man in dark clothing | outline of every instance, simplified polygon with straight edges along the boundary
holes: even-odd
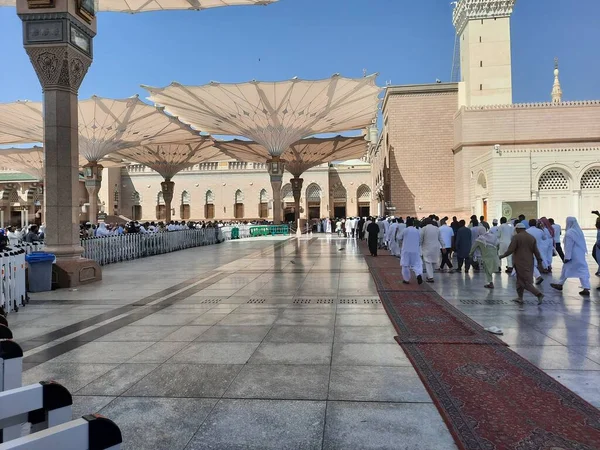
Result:
[[[371,255],[377,257],[378,241],[378,237],[380,229],[374,218],[375,217],[371,217],[371,223],[367,226],[368,238],[368,245]]]
[[[364,233],[363,229],[364,227],[365,221],[363,217],[360,217],[359,222],[358,220],[357,226],[358,236],[361,241],[364,239]]]
[[[459,221],[458,221],[456,216],[453,216],[453,219],[450,225],[454,233],[455,236],[459,228]]]
[[[455,252],[457,256],[458,261],[458,265],[457,272],[461,272],[463,264],[465,264],[465,273],[468,273],[471,265],[469,254],[472,247],[472,237],[471,230],[465,226],[466,224],[464,220],[461,220],[455,237]]]
[[[486,221],[484,216],[480,216],[480,224],[485,227],[488,232],[490,230],[490,226],[488,222]]]

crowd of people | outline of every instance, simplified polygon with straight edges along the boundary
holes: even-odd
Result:
[[[551,274],[554,257],[560,258],[563,263],[559,281],[550,285],[559,292],[568,278],[579,278],[582,289],[579,294],[588,298],[591,290],[589,269],[586,258],[588,252],[585,237],[575,217],[567,217],[563,240],[563,228],[551,218],[529,219],[522,215],[515,219],[493,219],[491,226],[483,217],[471,216],[469,222],[432,215],[424,219],[395,217],[346,218],[333,221],[325,219],[319,222],[317,231],[332,233],[332,226],[337,236],[367,240],[371,255],[376,257],[379,249],[386,248],[399,259],[402,270],[403,283],[409,284],[413,272],[418,283],[435,283],[434,272],[458,273],[484,272],[486,281],[485,288],[494,289],[493,274],[502,272],[501,260],[505,260],[505,272],[516,279],[517,298],[513,301],[522,304],[524,292],[528,291],[537,297],[538,304],[542,304],[545,295],[538,288],[544,281],[543,274]],[[600,266],[600,213],[593,211],[598,217],[596,223],[597,237],[591,254]],[[600,276],[600,267],[596,274]]]

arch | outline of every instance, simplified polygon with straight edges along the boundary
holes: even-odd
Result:
[[[190,205],[191,201],[191,197],[188,191],[184,190],[181,195],[180,217],[184,220],[188,220],[190,219],[191,211],[191,207]]]
[[[487,177],[484,171],[480,171],[478,175],[477,182],[478,187],[482,190],[485,191],[487,190]]]
[[[141,201],[141,197],[139,193],[140,192],[134,191],[131,196],[133,204],[135,205],[139,205]]]
[[[243,203],[244,201],[244,197],[243,193],[239,188],[235,193],[235,203]]]
[[[206,191],[205,196],[205,204],[204,208],[205,216],[206,219],[214,219],[215,215],[215,196],[212,190],[211,191],[210,189]]]
[[[538,180],[538,191],[568,191],[570,188],[569,177],[564,171],[557,167],[553,167],[542,172]]]
[[[320,186],[316,183],[312,183],[307,187],[306,192],[306,198],[308,202],[316,202],[320,203],[322,195],[322,191]]]
[[[287,202],[294,202],[292,186],[289,182],[282,187],[281,193],[281,197],[282,201]]]
[[[17,189],[14,189],[10,192],[9,197],[9,202],[12,203],[19,203],[20,201],[20,197],[18,192]]]
[[[370,187],[365,184],[363,184],[358,187],[357,192],[357,200],[366,202],[371,200],[371,191]]]
[[[262,189],[260,192],[259,197],[259,202],[262,203],[268,203],[269,199],[268,191],[266,189]]]
[[[580,181],[580,190],[600,190],[600,166],[596,166],[587,169],[583,174]]]
[[[234,215],[236,219],[242,219],[244,216],[244,197],[243,193],[239,188],[235,193]]]

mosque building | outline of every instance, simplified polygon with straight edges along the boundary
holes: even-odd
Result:
[[[383,128],[378,143],[369,149],[369,160],[372,165],[372,184],[379,214],[422,216],[434,214],[467,218],[473,214],[487,218],[514,217],[523,214],[530,218],[546,216],[564,224],[566,216],[577,216],[584,227],[593,228],[595,218],[590,211],[600,209],[600,101],[564,101],[559,78],[558,60],[555,62],[554,81],[547,103],[513,104],[512,97],[510,18],[515,4],[515,0],[461,0],[456,3],[453,17],[460,51],[460,82],[386,87],[382,108]]]

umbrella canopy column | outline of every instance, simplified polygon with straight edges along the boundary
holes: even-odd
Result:
[[[282,161],[280,157],[275,157],[266,161],[271,184],[273,191],[273,224],[281,224],[282,220],[282,203],[281,196],[282,180],[284,172],[284,161]]]
[[[303,179],[296,176],[290,180],[290,182],[292,187],[292,191],[294,199],[295,217],[295,223],[297,224],[300,217],[300,202],[303,184]]]
[[[93,223],[96,223],[98,214],[98,196],[101,186],[103,166],[95,162],[90,162],[84,166],[84,170],[85,186],[89,196],[88,220]]]
[[[172,202],[174,194],[174,189],[175,183],[166,178],[165,181],[161,182],[161,188],[165,204],[165,222],[168,223],[171,221],[171,212]]]
[[[46,2],[46,7],[39,9],[39,2],[29,1],[18,2],[17,11],[23,22],[25,47],[44,91],[44,136],[45,166],[44,170],[46,221],[46,235],[47,251],[58,256],[55,268],[59,285],[63,287],[73,286],[101,279],[101,270],[95,262],[81,258],[83,250],[79,241],[78,210],[77,188],[79,180],[78,105],[77,92],[92,61],[92,40],[96,32],[93,11],[83,20],[74,14],[85,7],[73,0],[62,2]],[[78,34],[78,39],[73,41],[70,37],[74,28]]]

